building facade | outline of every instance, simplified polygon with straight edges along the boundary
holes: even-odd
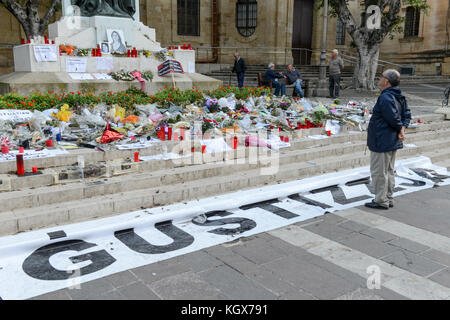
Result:
[[[251,64],[265,64],[272,62],[279,64],[295,63],[300,64],[318,64],[322,39],[323,18],[322,11],[315,9],[315,0],[140,0],[140,17],[142,22],[150,27],[155,28],[157,40],[163,46],[190,44],[197,49],[197,58],[198,62],[228,64],[233,62],[232,52],[237,51]],[[406,19],[403,26],[404,31],[394,35],[393,39],[386,38],[381,47],[380,59],[400,64],[413,66],[417,74],[450,74],[449,42],[450,22],[450,0],[426,0],[431,7],[427,15],[403,4],[400,15]],[[11,44],[18,44],[23,36],[19,23],[15,19],[6,9],[0,7],[0,24],[4,32],[0,36],[0,73],[12,71],[12,63]],[[336,17],[329,17],[327,27],[327,50],[335,48],[345,51],[352,52],[351,38],[345,31],[345,27]],[[357,19],[361,16],[362,8],[359,0],[349,0],[350,10]]]

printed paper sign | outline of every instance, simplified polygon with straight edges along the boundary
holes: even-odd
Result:
[[[79,72],[84,73],[86,72],[87,64],[87,59],[85,58],[67,58],[66,61],[66,72],[71,73],[75,73]]]
[[[113,70],[114,66],[113,59],[112,57],[97,57],[96,60],[96,66],[97,70]]]
[[[34,45],[33,48],[35,57],[38,62],[53,62],[57,61],[57,49],[55,45]]]
[[[25,122],[31,120],[32,114],[32,112],[28,110],[0,110],[0,120],[15,122],[16,123],[21,122]]]
[[[87,73],[69,73],[69,76],[74,80],[94,80],[94,78],[91,74]]]
[[[112,80],[112,77],[110,75],[103,73],[95,73],[92,75],[96,78],[94,79],[101,80]]]

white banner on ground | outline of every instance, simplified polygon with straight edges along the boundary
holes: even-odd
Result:
[[[45,158],[54,157],[58,155],[68,154],[68,151],[63,149],[43,149],[41,150],[24,150],[23,157],[24,160],[29,160]],[[19,153],[18,150],[13,150],[15,151],[11,151],[7,154],[4,154],[0,153],[0,162],[11,161],[16,161],[16,155]]]
[[[71,288],[77,283],[82,289],[83,283],[119,272],[149,264],[245,237],[275,229],[322,215],[326,212],[331,212],[361,205],[373,198],[369,181],[369,167],[365,167],[274,185],[161,207],[143,210],[112,217],[24,233],[0,238],[0,298],[5,299],[25,299],[65,288]],[[436,184],[441,185],[450,184],[450,176],[446,169],[432,165],[428,158],[419,157],[397,161],[397,169],[395,196],[430,188]]]
[[[33,115],[33,113],[29,110],[0,110],[0,120],[8,121],[16,123],[30,121]]]

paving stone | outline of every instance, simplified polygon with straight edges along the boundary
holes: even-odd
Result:
[[[257,264],[262,264],[282,257],[287,255],[278,249],[271,247],[269,242],[263,239],[254,239],[256,240],[247,241],[235,246],[231,247],[231,250],[236,253]]]
[[[191,300],[212,300],[227,299],[226,295],[206,281],[196,273],[190,272],[177,275],[160,280],[151,284],[149,287],[163,299],[178,300],[182,299]]]
[[[136,276],[138,279],[147,284],[149,284],[167,277],[182,273],[191,271],[188,265],[179,264],[176,260],[171,259],[152,264],[136,268],[130,270],[132,274]]]
[[[439,270],[444,268],[444,266],[424,258],[420,256],[404,250],[400,250],[380,259],[384,261],[399,268],[403,269],[420,276],[426,276],[431,274]]]
[[[130,284],[138,281],[137,277],[129,271],[127,270],[128,271],[120,272],[106,277],[103,279],[110,281],[112,285],[116,288],[119,288]]]
[[[268,268],[281,276],[283,280],[319,299],[332,299],[359,287],[358,283],[349,281],[337,275],[307,261],[301,260],[295,257],[289,256],[265,264],[264,267]]]
[[[119,291],[115,289],[115,290],[104,293],[96,297],[93,297],[89,300],[109,300],[107,301],[114,300],[126,300],[126,299]]]
[[[143,283],[141,282],[134,282],[136,283],[129,284],[125,286],[118,289],[117,288],[118,292],[127,299],[132,300],[161,300],[159,296],[154,293],[150,288]]]
[[[102,294],[106,292],[112,291],[114,288],[112,284],[107,280],[103,278],[95,280],[88,282],[80,284],[80,289],[72,288],[74,289],[68,289],[67,291],[70,296],[73,300],[77,300],[94,299]]]
[[[339,223],[339,227],[340,227],[356,232],[360,232],[369,229],[370,227],[366,225],[357,222],[351,221],[345,221],[341,223]]]
[[[383,242],[387,242],[398,238],[396,235],[380,230],[376,228],[370,228],[360,232],[360,233],[368,236],[379,241]]]
[[[345,294],[339,297],[335,298],[335,300],[409,300],[409,299],[393,291],[386,288],[381,287],[380,289],[359,288],[351,292]]]
[[[416,242],[407,239],[401,238],[397,238],[386,243],[388,244],[409,251],[413,253],[419,253],[427,250],[430,248],[426,246]]]
[[[357,250],[370,256],[376,258],[382,257],[387,255],[399,249],[398,248],[391,246],[362,234],[358,233],[353,233],[343,238],[336,240],[338,242],[350,248]]]
[[[318,300],[318,299],[307,293],[301,290],[296,290],[295,292],[291,292],[280,295],[278,299],[281,300]]]
[[[323,219],[324,222],[332,224],[337,224],[346,221],[346,219],[337,215],[330,213],[328,213],[321,216],[319,218]]]
[[[303,227],[305,229],[314,233],[322,236],[330,240],[334,240],[334,241],[338,239],[343,238],[353,232],[352,230],[349,230],[341,227],[337,225],[324,222],[319,222],[314,224],[313,224]]]
[[[450,254],[449,254],[439,251],[432,249],[425,252],[421,253],[421,256],[434,261],[438,263],[446,266],[450,266]]]
[[[201,272],[199,274],[202,278],[218,289],[232,299],[243,300],[260,300],[277,299],[276,295],[270,292],[258,284],[252,281],[237,271],[227,266],[219,266],[219,267]]]
[[[71,298],[67,291],[67,289],[62,289],[64,290],[60,290],[52,292],[42,295],[29,299],[31,300],[71,300]]]
[[[190,253],[177,257],[178,262],[181,264],[187,265],[191,270],[196,272],[205,270],[213,268],[223,264],[223,262],[203,250],[199,251]]]
[[[438,283],[450,289],[450,269],[448,268],[435,274],[429,278],[429,279]]]

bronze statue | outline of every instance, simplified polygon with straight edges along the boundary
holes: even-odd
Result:
[[[97,15],[105,16],[120,17],[132,18],[136,11],[135,0],[71,0],[71,4],[79,7],[81,16],[85,16],[89,17]]]

